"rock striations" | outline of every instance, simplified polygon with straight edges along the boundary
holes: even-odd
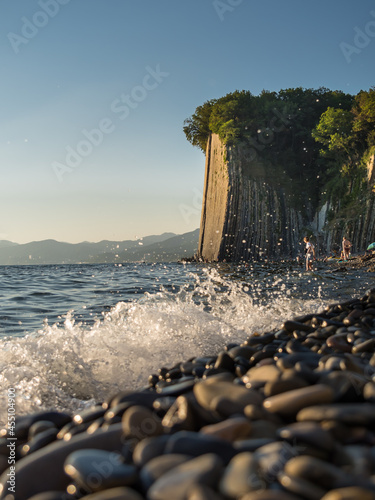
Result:
[[[369,243],[375,241],[375,203],[371,188],[374,182],[374,154],[370,158],[367,165],[368,177],[368,187],[360,206],[360,212],[347,214],[346,218],[334,216],[339,210],[338,201],[324,200],[321,192],[313,200],[307,191],[303,192],[296,188],[295,180],[277,165],[277,158],[274,165],[264,161],[256,150],[240,143],[233,146],[224,145],[217,134],[211,134],[207,142],[205,175],[198,255],[200,259],[207,261],[230,261],[234,262],[272,258],[291,258],[298,252],[299,244],[305,235],[314,235],[316,244],[321,252],[328,252],[334,244],[339,244],[346,233],[350,239],[355,251],[363,251]]]

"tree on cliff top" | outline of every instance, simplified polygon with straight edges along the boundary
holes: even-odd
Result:
[[[277,93],[264,90],[257,96],[252,95],[250,91],[237,91],[230,93],[219,99],[208,101],[201,106],[197,107],[195,113],[189,118],[185,120],[183,129],[188,140],[204,152],[210,133],[217,133],[225,144],[235,144],[240,141],[257,138],[258,130],[274,132],[272,125],[273,119],[278,116],[290,121],[290,126],[284,128],[282,132],[288,136],[288,131],[292,130],[294,138],[303,136],[305,141],[311,140],[311,131],[316,125],[320,116],[329,106],[341,108],[347,110],[351,108],[353,97],[340,91],[331,91],[325,88],[313,89],[300,88],[281,90]],[[282,141],[282,135],[278,134],[279,146],[283,149],[295,141],[290,138]],[[276,145],[270,143],[271,147]]]

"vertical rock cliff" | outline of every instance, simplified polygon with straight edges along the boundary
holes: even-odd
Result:
[[[370,188],[364,193],[356,211],[344,216],[340,213],[340,203],[324,200],[321,193],[317,192],[315,197],[311,197],[311,189],[301,190],[301,178],[297,184],[277,163],[277,157],[273,164],[266,162],[253,151],[240,144],[231,147],[225,146],[216,134],[212,134],[207,142],[205,175],[198,255],[200,259],[208,261],[230,261],[234,262],[284,257],[294,257],[301,249],[301,241],[305,235],[312,235],[318,250],[321,254],[331,249],[334,244],[340,245],[344,234],[352,241],[354,252],[363,251],[375,238],[375,203],[374,196]],[[368,178],[369,186],[374,184],[374,155],[368,163]]]

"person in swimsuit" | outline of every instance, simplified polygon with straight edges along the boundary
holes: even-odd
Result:
[[[349,240],[348,241],[344,235],[342,244],[343,246],[343,258],[345,261],[348,260],[350,252],[351,244],[351,243]]]
[[[308,237],[304,237],[304,241],[306,245],[305,253],[306,261],[306,271],[312,270],[312,263],[314,259],[315,261],[315,250],[314,245],[310,242]]]

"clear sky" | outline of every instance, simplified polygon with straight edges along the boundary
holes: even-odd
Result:
[[[204,171],[204,155],[188,143],[183,132],[183,121],[203,102],[236,90],[246,89],[257,95],[264,89],[276,91],[291,87],[316,88],[322,86],[354,94],[375,85],[375,5],[373,0],[316,0],[312,2],[295,0],[0,0],[0,56],[1,60],[0,97],[0,238],[22,243],[50,238],[69,242],[129,239],[166,232],[184,233],[199,227]]]

